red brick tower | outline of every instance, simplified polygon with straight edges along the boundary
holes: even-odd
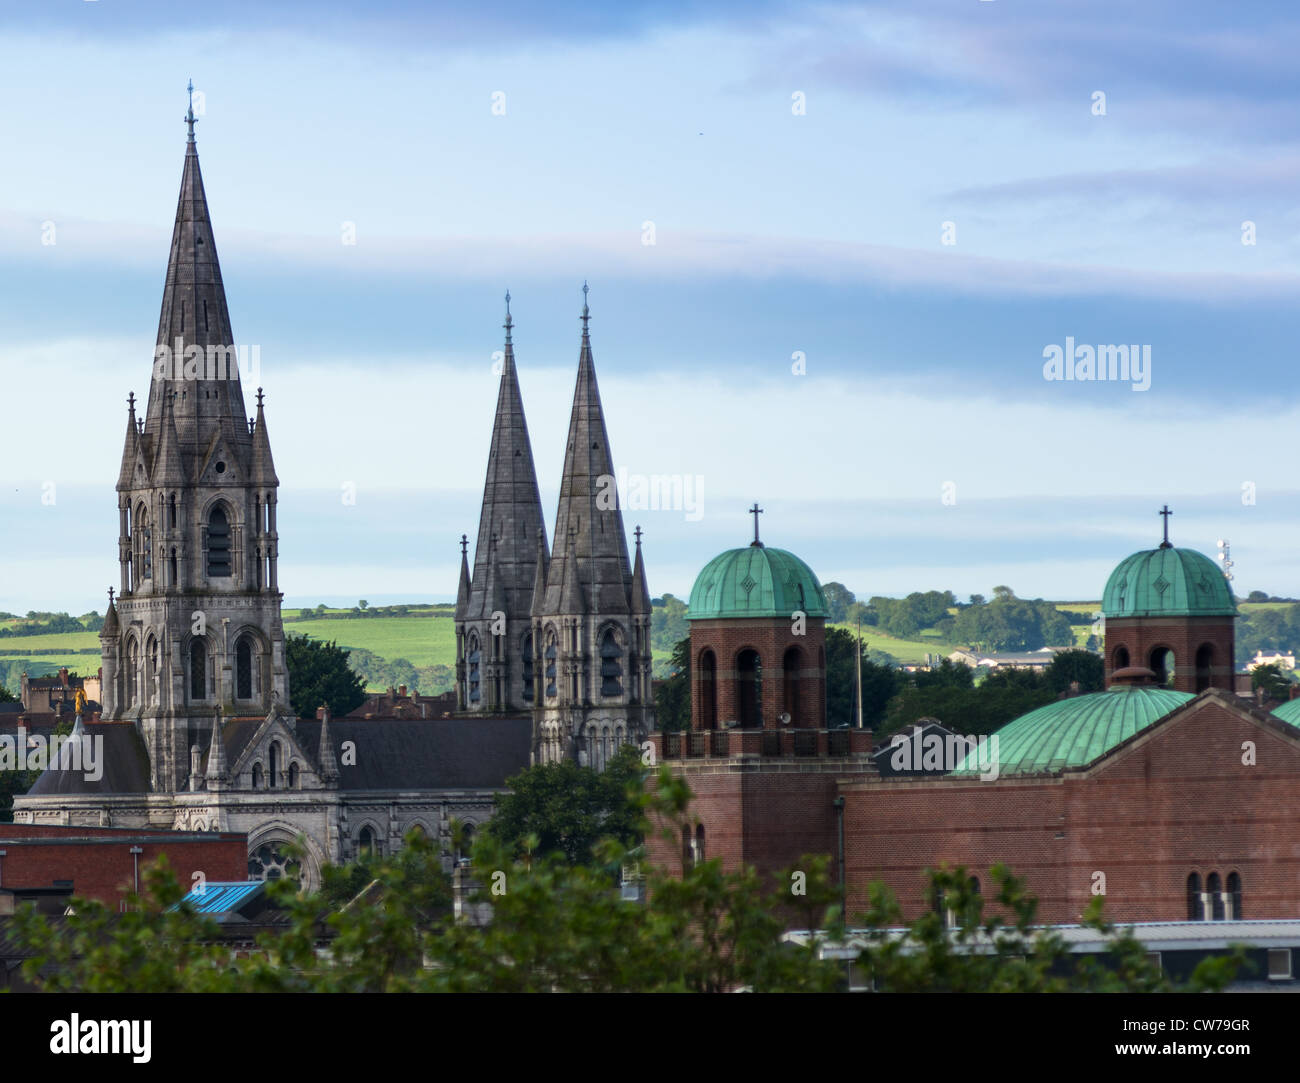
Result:
[[[1156,673],[1158,683],[1183,692],[1197,693],[1211,687],[1233,691],[1236,604],[1225,576],[1210,558],[1194,550],[1174,548],[1169,542],[1166,517],[1164,539],[1158,548],[1133,554],[1120,563],[1109,578],[1103,596],[1102,610],[1105,620],[1105,672],[1108,685],[1115,672],[1131,666],[1146,667]]]

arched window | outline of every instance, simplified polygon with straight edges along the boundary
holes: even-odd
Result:
[[[138,677],[139,655],[138,642],[133,638],[129,643],[127,651],[126,668],[126,702],[128,706],[134,706],[138,700]]]
[[[287,844],[279,842],[269,842],[259,846],[250,855],[248,865],[249,878],[256,880],[273,880],[284,878],[296,880],[300,878],[301,871],[299,861],[289,856]]]
[[[190,699],[195,702],[200,702],[206,699],[206,692],[207,680],[206,671],[207,653],[205,640],[201,638],[196,638],[191,641],[190,654]]]
[[[1187,899],[1188,921],[1203,921],[1205,916],[1204,900],[1201,891],[1201,879],[1198,873],[1194,872],[1187,878]]]
[[[545,696],[554,698],[557,694],[557,638],[554,629],[548,629],[546,636],[546,644],[544,654],[544,662]]]
[[[367,825],[362,828],[358,836],[358,851],[359,855],[372,856],[377,852],[376,835],[373,829]]]
[[[252,775],[252,789],[257,790],[263,789],[264,784],[264,774],[261,762],[253,764]]]
[[[701,653],[699,665],[700,699],[700,728],[704,730],[712,730],[717,728],[717,667],[716,656],[712,650],[706,650]]]
[[[1243,920],[1242,905],[1242,892],[1241,879],[1238,873],[1233,872],[1228,875],[1226,882],[1226,888],[1230,910],[1227,916],[1229,920]]]
[[[694,858],[696,865],[702,862],[706,859],[705,852],[705,829],[703,824],[697,824],[695,834],[695,851]]]
[[[280,758],[280,749],[278,743],[273,743],[270,745],[268,757],[269,761],[268,778],[268,784],[269,788],[279,788]]]
[[[1130,655],[1127,647],[1123,646],[1118,646],[1114,652],[1113,657],[1113,670],[1119,670],[1129,668],[1130,664]]]
[[[800,672],[802,668],[802,653],[798,647],[789,647],[783,657],[783,712],[790,716],[791,725],[798,726],[801,720],[800,707]]]
[[[170,580],[169,585],[173,588],[179,587],[178,578],[178,568],[177,551],[174,547],[170,550],[169,567]]]
[[[480,643],[476,633],[471,632],[467,641],[468,690],[467,699],[469,703],[475,704],[481,701],[481,658]]]
[[[681,829],[682,858],[683,870],[689,869],[693,864],[693,840],[691,830],[689,826],[683,825]]]
[[[1206,879],[1206,892],[1209,897],[1208,901],[1210,908],[1210,920],[1220,921],[1225,919],[1225,912],[1221,877],[1215,872],[1209,874]]]
[[[158,677],[158,645],[156,639],[151,635],[146,642],[145,653],[145,664],[144,699],[147,704],[153,705],[158,703],[159,696]]]
[[[968,882],[969,891],[973,895],[981,895],[981,887],[979,878],[975,876],[970,876]]]
[[[223,507],[218,504],[209,514],[207,530],[207,577],[212,578],[230,577],[232,573],[231,550],[231,532],[230,525]]]
[[[149,521],[149,515],[146,506],[142,503],[137,507],[135,527],[135,539],[138,547],[135,565],[141,579],[150,579],[152,575],[152,532]]]
[[[1197,649],[1195,657],[1196,681],[1195,688],[1198,693],[1211,687],[1213,675],[1214,649],[1211,643],[1204,643]]]
[[[253,650],[250,636],[242,636],[236,645],[236,698],[247,700],[253,698]]]
[[[623,668],[622,661],[623,653],[618,641],[616,631],[611,628],[606,630],[602,637],[600,650],[601,662],[601,695],[606,696],[621,696],[623,692]]]
[[[1173,687],[1175,674],[1175,655],[1173,650],[1167,647],[1156,647],[1150,652],[1149,661],[1149,667],[1156,675],[1157,684],[1166,687]]]
[[[741,729],[763,728],[761,694],[762,666],[760,657],[754,649],[745,649],[738,655],[736,666],[736,700]]]
[[[168,528],[172,530],[176,529],[176,513],[177,501],[176,494],[172,493],[169,497],[168,504]]]
[[[300,771],[297,762],[291,762],[288,774],[288,784],[290,789],[298,789],[300,785]]]
[[[534,698],[534,679],[533,637],[531,632],[525,635],[521,646],[522,660],[522,694],[525,701],[532,702]]]

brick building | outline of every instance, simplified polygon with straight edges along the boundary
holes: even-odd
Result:
[[[1128,922],[1284,919],[1300,917],[1300,810],[1293,799],[1300,781],[1300,699],[1268,712],[1235,694],[1231,664],[1236,606],[1222,572],[1203,554],[1170,546],[1167,537],[1158,548],[1133,554],[1118,565],[1104,589],[1106,691],[1064,698],[1009,722],[979,746],[969,737],[957,757],[886,775],[861,752],[871,744],[865,730],[806,730],[809,720],[778,723],[771,698],[788,704],[773,616],[734,605],[721,613],[696,610],[716,572],[716,560],[697,581],[691,604],[693,697],[691,733],[655,735],[659,750],[695,791],[693,829],[682,838],[682,852],[655,842],[651,858],[672,868],[681,860],[720,856],[728,868],[745,861],[771,874],[806,852],[830,854],[845,879],[850,917],[866,909],[870,883],[885,882],[909,919],[938,903],[928,895],[927,868],[960,864],[985,887],[994,864],[1007,864],[1040,900],[1039,919],[1055,923],[1076,922],[1095,894],[1104,894],[1108,917]],[[763,704],[756,729],[715,729],[709,671],[700,658],[707,649],[718,653],[717,717],[746,715],[744,685],[754,680]],[[764,644],[780,679],[764,667],[761,681],[735,659],[752,644]],[[749,595],[759,592],[760,575],[751,584],[725,582]],[[819,632],[810,620],[808,646],[815,649]]]
[[[180,832],[104,827],[80,827],[25,824],[0,824],[0,892],[11,899],[34,889],[66,889],[68,894],[95,899],[115,907],[123,903],[129,893],[143,885],[141,877],[145,868],[164,854],[179,884],[188,889],[201,876],[205,881],[244,880],[247,866],[247,835],[240,833]]]

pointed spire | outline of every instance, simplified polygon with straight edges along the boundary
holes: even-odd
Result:
[[[195,145],[195,138],[194,125],[197,121],[194,115],[193,108],[193,84],[191,79],[188,84],[187,89],[189,96],[189,107],[185,119],[188,129],[187,143],[190,145]]]
[[[263,391],[260,386],[257,390],[257,410],[254,422],[252,441],[251,478],[256,485],[278,487],[278,478],[275,471],[266,425],[263,402],[264,396]]]
[[[339,767],[330,732],[330,708],[326,705],[318,710],[321,722],[318,756],[320,764],[322,780],[328,783],[336,781],[339,776]]]
[[[537,532],[537,557],[534,578],[534,588],[530,611],[530,616],[539,617],[545,612],[546,589],[548,568],[548,557],[544,530],[539,528]]]
[[[589,592],[586,599],[596,614],[625,614],[629,612],[632,576],[607,431],[597,382],[588,329],[587,287],[584,282],[583,333],[555,526],[555,542],[548,581],[547,612],[574,613],[561,599],[571,589],[564,583],[572,563],[574,587],[580,582]]]
[[[109,600],[104,622],[100,634],[101,639],[113,638],[120,633],[120,623],[113,597],[115,588],[109,587],[108,593]]]
[[[488,460],[468,603],[464,611],[466,619],[487,619],[494,610],[505,611],[510,618],[527,617],[534,586],[537,538],[540,529],[544,540],[545,526],[528,430],[520,391],[512,341],[513,321],[506,293],[505,339],[496,412]],[[489,573],[490,560],[496,559],[496,572]],[[499,590],[502,596],[494,600],[493,592]]]
[[[468,539],[466,535],[462,534],[461,541],[462,559],[455,614],[455,620],[460,621],[466,619],[470,600],[471,584],[467,556]]]
[[[490,541],[489,551],[488,572],[489,587],[486,594],[490,607],[489,614],[494,620],[497,613],[504,613],[508,618],[512,615],[507,607],[508,604],[504,587],[503,578],[499,565],[497,555],[498,551],[497,540],[494,536]]]
[[[643,532],[639,524],[634,531],[636,540],[635,545],[635,556],[631,595],[631,612],[638,615],[645,615],[651,612],[651,600],[646,581],[641,542]]]
[[[139,437],[135,407],[135,397],[133,391],[128,398],[129,413],[127,430],[117,486],[118,491],[130,489],[136,484],[136,467],[139,444]]]
[[[157,444],[152,475],[154,484],[160,486],[176,486],[185,484],[186,473],[183,464],[181,442],[175,425],[174,402],[177,392],[173,391],[165,404],[161,435]]]
[[[221,715],[214,716],[211,740],[208,753],[206,775],[209,790],[216,789],[228,780],[228,769],[222,731],[222,722]]]
[[[186,117],[189,132],[161,308],[153,375],[146,412],[145,431],[156,438],[162,425],[165,406],[172,392],[179,392],[175,405],[176,425],[189,460],[196,460],[219,427],[231,448],[245,452],[250,442],[239,374],[239,365],[193,131],[193,102]]]

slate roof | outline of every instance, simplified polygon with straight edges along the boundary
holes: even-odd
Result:
[[[339,785],[342,790],[396,789],[492,789],[504,787],[506,779],[529,765],[532,725],[530,717],[509,718],[330,720],[330,732],[339,762]],[[295,735],[306,753],[319,761],[320,722],[316,720],[298,721]],[[349,766],[339,752],[344,741],[356,742],[355,764]]]
[[[28,796],[40,796],[105,793],[122,794],[150,792],[150,773],[147,751],[133,723],[94,723],[84,726],[85,736],[102,739],[102,776],[95,780],[88,780],[84,760],[80,769],[64,769],[60,766],[46,769],[28,792]]]

